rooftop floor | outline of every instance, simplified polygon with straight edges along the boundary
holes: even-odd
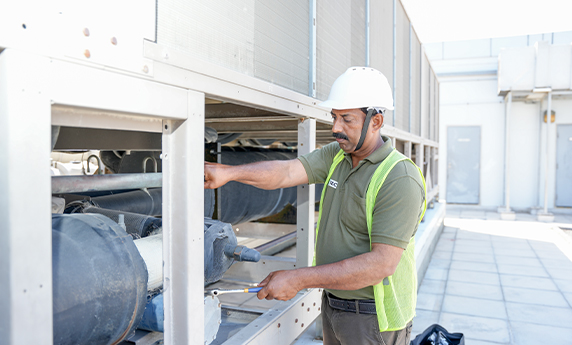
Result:
[[[438,323],[451,332],[462,332],[467,339],[466,343],[471,345],[488,344],[572,344],[572,238],[559,228],[572,229],[572,216],[556,215],[554,223],[541,223],[536,221],[534,216],[527,214],[516,214],[516,221],[502,221],[497,213],[457,207],[448,210],[444,228],[418,292],[417,316],[414,320],[412,338],[434,323]]]

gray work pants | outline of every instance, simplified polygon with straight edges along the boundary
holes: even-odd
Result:
[[[377,315],[367,314],[358,314],[346,311],[334,309],[329,306],[328,299],[324,291],[322,298],[322,312],[324,345],[382,344],[383,345],[409,345],[412,326],[410,321],[404,329],[396,331],[384,332],[380,332],[377,317]]]

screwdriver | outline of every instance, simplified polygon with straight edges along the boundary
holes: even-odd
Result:
[[[205,294],[216,296],[223,294],[232,293],[255,293],[259,292],[262,288],[263,287],[257,287],[255,288],[234,289],[219,289],[207,290],[206,289]]]

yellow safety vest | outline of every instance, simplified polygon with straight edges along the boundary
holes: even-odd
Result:
[[[415,258],[415,241],[413,236],[402,255],[398,265],[393,275],[386,278],[381,282],[373,286],[375,299],[376,309],[380,332],[401,330],[415,317],[415,310],[417,295],[417,276]],[[371,249],[371,233],[373,218],[373,212],[377,195],[389,173],[398,162],[406,160],[413,161],[394,149],[380,164],[372,176],[366,194],[366,210],[367,224],[370,241],[370,251]],[[327,185],[336,167],[344,158],[344,153],[341,149],[334,158],[325,183]],[[320,201],[319,216],[316,231],[316,244],[322,213],[322,206],[326,188],[323,188]],[[423,212],[419,220],[420,224],[426,209],[426,186],[422,171],[418,168],[424,186],[425,196]],[[317,264],[314,250],[313,267]]]

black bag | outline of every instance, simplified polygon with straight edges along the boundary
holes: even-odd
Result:
[[[449,333],[446,329],[441,326],[437,324],[432,324],[434,325],[429,326],[425,331],[415,337],[410,343],[410,345],[465,345],[465,342],[463,333]]]

